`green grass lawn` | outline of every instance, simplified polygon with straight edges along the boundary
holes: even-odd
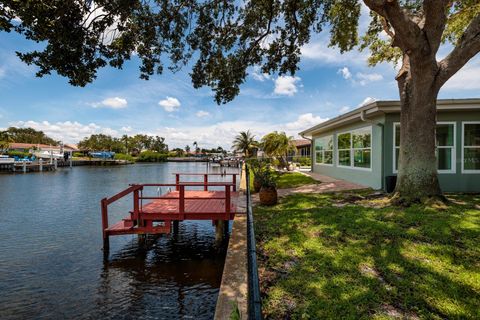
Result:
[[[258,207],[254,209],[259,262],[260,279],[263,296],[263,310],[268,319],[480,319],[480,196],[455,196],[455,203],[442,210],[417,206],[406,209],[389,207],[377,209],[350,203],[356,197],[348,196],[350,202],[340,195],[324,194],[297,194],[285,197],[279,205],[272,207]]]
[[[282,173],[279,177],[278,181],[277,182],[277,188],[281,189],[298,187],[303,185],[320,183],[318,181],[310,177],[298,172],[288,172],[286,173]]]
[[[277,181],[277,189],[291,188],[298,187],[304,185],[320,183],[320,182],[310,177],[300,173],[296,172],[288,172],[284,173],[281,173]],[[254,189],[253,182],[254,178],[252,170],[250,173],[250,187],[252,191]]]

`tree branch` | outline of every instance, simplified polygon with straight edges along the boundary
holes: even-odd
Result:
[[[425,17],[425,21],[423,29],[427,37],[428,42],[432,53],[436,53],[438,50],[441,43],[441,38],[447,21],[446,10],[451,0],[425,0],[423,4],[423,9]]]
[[[364,3],[372,10],[376,12],[387,20],[393,28],[395,32],[394,44],[400,48],[405,53],[410,54],[410,52],[423,47],[424,43],[421,30],[415,21],[413,21],[408,12],[402,8],[397,0],[364,0]]]
[[[472,58],[478,53],[480,52],[480,16],[476,16],[472,21],[463,34],[456,46],[447,57],[438,63],[439,71],[436,82],[437,88],[441,88],[445,82],[453,76],[457,72]]]

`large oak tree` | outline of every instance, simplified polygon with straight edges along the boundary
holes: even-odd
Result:
[[[194,87],[209,86],[214,90],[216,103],[224,103],[234,99],[248,74],[249,66],[260,66],[265,73],[293,74],[297,71],[301,55],[301,47],[310,42],[312,34],[325,31],[330,33],[330,45],[337,47],[342,52],[358,48],[371,50],[370,64],[386,61],[402,63],[397,79],[401,104],[401,149],[396,194],[399,201],[410,202],[441,195],[436,168],[435,145],[436,100],[440,87],[480,51],[480,5],[478,0],[453,1],[449,0],[362,0],[371,11],[371,24],[366,34],[358,36],[361,0],[253,0],[249,1],[199,0],[48,0],[26,1],[0,1],[0,30],[17,32],[29,39],[40,43],[40,50],[17,54],[25,62],[39,67],[38,77],[54,72],[69,78],[71,84],[81,86],[93,81],[99,68],[108,65],[119,68],[135,53],[141,61],[140,76],[146,80],[155,73],[162,73],[165,64],[174,71],[192,60],[191,76]],[[435,56],[444,41],[451,43],[451,53],[439,62]]]

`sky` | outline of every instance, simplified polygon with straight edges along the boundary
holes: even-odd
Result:
[[[217,105],[209,88],[193,89],[188,73],[190,69],[186,68],[176,73],[167,72],[153,76],[147,81],[139,79],[138,62],[135,58],[126,64],[122,70],[107,67],[100,70],[96,81],[83,88],[70,86],[67,79],[54,74],[40,78],[35,77],[35,67],[27,66],[16,57],[15,51],[26,52],[35,46],[16,33],[0,33],[0,130],[11,126],[35,128],[64,143],[76,143],[90,134],[101,133],[117,136],[141,133],[165,137],[170,148],[191,146],[195,140],[201,148],[222,147],[229,149],[236,134],[240,131],[251,130],[258,138],[276,129],[298,138],[298,132],[353,109],[367,102],[378,100],[398,100],[398,90],[394,79],[396,72],[393,65],[382,64],[372,68],[367,65],[368,52],[353,51],[342,55],[335,49],[328,48],[328,34],[317,35],[303,48],[300,69],[294,77],[262,74],[255,68],[251,68],[239,96],[229,104]],[[480,96],[480,58],[476,57],[446,83],[438,98],[472,98]],[[451,48],[445,46],[439,52],[439,58],[446,55]]]

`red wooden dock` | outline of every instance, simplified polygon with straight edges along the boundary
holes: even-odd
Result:
[[[172,221],[195,220],[212,220],[213,222],[221,220],[232,220],[237,212],[237,202],[238,198],[237,187],[237,174],[201,174],[191,173],[183,174],[177,173],[175,184],[132,184],[128,188],[109,198],[101,199],[102,217],[102,225],[104,246],[108,247],[109,236],[131,234],[153,234],[170,233]],[[133,200],[132,209],[126,217],[113,225],[109,225],[108,216],[108,206],[116,201],[133,194]],[[162,187],[174,189],[164,194],[156,196],[144,196],[144,191],[148,188],[158,188]],[[208,177],[213,175],[231,176],[231,182],[210,182]],[[188,182],[181,182],[181,176],[202,176],[204,181]],[[200,187],[204,190],[187,190]]]

